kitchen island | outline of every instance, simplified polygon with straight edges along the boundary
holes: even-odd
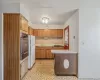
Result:
[[[52,54],[54,54],[55,63],[54,66],[54,70],[56,75],[61,76],[77,76],[78,74],[78,56],[77,52],[70,51],[66,50],[51,50]]]

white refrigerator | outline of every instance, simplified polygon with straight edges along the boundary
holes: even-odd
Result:
[[[29,49],[28,62],[28,69],[31,69],[35,62],[35,36],[29,35],[28,38],[29,45]]]

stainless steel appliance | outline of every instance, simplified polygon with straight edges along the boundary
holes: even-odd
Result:
[[[21,31],[20,36],[20,59],[22,60],[28,56],[28,34],[22,33]]]

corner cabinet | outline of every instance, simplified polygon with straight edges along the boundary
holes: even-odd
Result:
[[[23,74],[19,72],[25,68],[20,67],[20,30],[25,31],[27,34],[28,32],[28,21],[19,13],[4,13],[3,16],[3,21],[4,21],[3,23],[4,27],[3,32],[4,32],[3,34],[4,38],[3,36],[4,44],[3,42],[4,46],[3,44],[4,48],[4,80],[20,80],[20,74],[23,75]],[[22,66],[27,64],[27,61],[24,65],[23,63]]]

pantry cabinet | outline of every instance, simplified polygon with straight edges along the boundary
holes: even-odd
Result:
[[[4,20],[3,18],[3,27],[4,25],[3,33],[4,38],[3,36],[3,38],[4,42],[3,40],[4,48],[4,80],[21,80],[20,77],[24,75],[24,74],[27,70],[26,66],[27,68],[28,66],[27,67],[28,62],[26,61],[25,60],[25,65],[24,63],[20,64],[20,60],[21,62],[20,57],[20,32],[24,32],[24,33],[28,34],[28,21],[19,13],[4,13],[3,16]],[[23,67],[24,66],[24,69]]]

